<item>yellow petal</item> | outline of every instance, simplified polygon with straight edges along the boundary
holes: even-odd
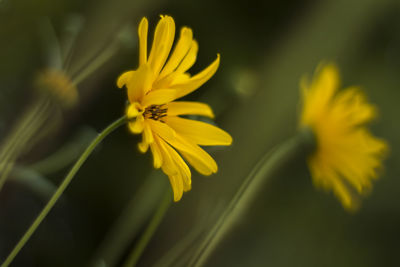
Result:
[[[154,142],[153,135],[153,134],[150,127],[148,123],[147,124],[145,119],[143,122],[143,131],[142,135],[143,139],[138,145],[139,151],[143,153],[147,152],[149,145],[150,144]]]
[[[183,191],[186,192],[190,191],[192,187],[191,183],[189,184],[184,182],[183,187]]]
[[[197,145],[181,137],[180,135],[176,134],[176,138],[172,140],[167,140],[172,146],[179,150],[179,151],[197,171],[204,175],[209,175],[218,171],[218,167],[214,159],[205,151]]]
[[[125,72],[118,77],[117,82],[117,86],[120,88],[122,88],[130,79],[132,75],[135,71],[129,71]]]
[[[168,116],[166,119],[166,123],[178,133],[188,140],[194,143],[201,145],[230,145],[232,142],[232,137],[228,133],[221,129],[210,124],[204,122],[187,119],[182,118],[178,117]]]
[[[193,35],[191,28],[183,27],[181,30],[180,37],[176,46],[167,63],[164,67],[159,76],[158,79],[161,79],[166,76],[172,73],[177,67],[181,62],[182,60],[186,55],[191,47]]]
[[[339,71],[336,65],[331,63],[326,65],[321,65],[321,69],[316,71],[320,71],[320,74],[316,76],[316,77],[313,82],[314,82],[313,86],[315,86],[319,88],[325,88],[325,90],[330,91],[336,91],[339,86],[340,80],[339,75]]]
[[[159,121],[155,121],[155,120],[150,119],[146,121],[148,122],[148,123],[151,128],[151,130],[163,139],[166,140],[170,140],[175,139],[176,135],[176,134],[173,129],[166,124]]]
[[[220,61],[220,57],[218,53],[217,59],[205,69],[196,75],[194,76],[182,83],[172,85],[170,89],[176,89],[177,91],[177,97],[175,98],[179,98],[184,96],[192,92],[198,88],[206,82],[214,75],[218,68]]]
[[[153,143],[156,144],[159,150],[162,160],[162,165],[161,165],[163,172],[169,176],[177,175],[178,173],[178,171],[176,167],[172,162],[170,154],[166,153],[165,145],[166,146],[167,145],[164,140],[163,140],[159,137],[156,135],[154,135],[155,142]]]
[[[156,136],[155,137],[156,143],[158,144],[163,160],[162,169],[167,175],[169,179],[174,195],[174,201],[178,201],[181,199],[183,192],[183,182],[180,176],[180,171],[172,159],[172,158],[171,154],[167,151],[167,148],[168,144],[167,144],[162,140]]]
[[[127,82],[128,93],[128,97],[131,103],[136,102],[140,102],[142,98],[151,88],[153,77],[151,70],[148,64],[145,64],[140,66],[137,70],[133,72],[130,78]]]
[[[146,17],[143,17],[140,23],[138,28],[139,48],[139,65],[142,65],[146,63],[147,61],[147,45],[148,25],[148,21]]]
[[[183,73],[187,71],[188,69],[192,67],[195,62],[197,58],[198,48],[198,44],[194,39],[191,43],[191,46],[189,51],[176,70],[176,72],[181,73]]]
[[[172,176],[168,176],[169,179],[172,187],[173,188],[174,198],[174,202],[178,202],[182,198],[183,192],[183,182],[179,175],[173,175]]]
[[[138,142],[138,148],[141,153],[146,153],[149,147],[149,143],[144,142],[140,142],[139,144]]]
[[[168,116],[187,115],[199,115],[214,118],[214,115],[212,110],[210,106],[206,104],[199,102],[178,101],[180,102],[172,102],[167,105],[168,111]]]
[[[191,154],[181,151],[180,152],[185,159],[196,171],[205,176],[208,176],[214,173],[214,172],[209,166],[202,161],[197,158],[198,157],[193,157]]]
[[[360,88],[356,87],[349,87],[337,93],[334,100],[332,104],[332,111],[330,112],[337,114],[346,124],[356,126],[366,123],[370,121],[376,117],[377,112],[375,107],[367,102],[366,98]]]
[[[153,143],[154,142],[153,133],[152,133],[150,125],[145,120],[144,124],[143,137],[143,141],[149,144]]]
[[[163,159],[161,154],[159,146],[154,142],[150,144],[150,148],[153,156],[153,162],[154,168],[158,169],[159,168],[161,167],[163,163]]]
[[[176,91],[171,89],[160,89],[158,90],[152,91],[143,97],[142,103],[141,103],[143,107],[147,107],[153,105],[160,105],[168,103],[176,99]]]
[[[153,42],[148,62],[150,65],[154,75],[158,75],[166,60],[168,56],[172,46],[174,40],[175,32],[175,24],[173,18],[169,16],[162,16],[158,24],[157,24]]]
[[[140,113],[140,116],[139,114],[134,122],[129,122],[128,125],[131,132],[137,134],[142,132],[143,131],[144,123],[144,118]]]
[[[210,155],[197,145],[185,139],[179,135],[170,127],[165,123],[160,122],[152,120],[148,120],[150,125],[153,132],[157,135],[164,141],[168,143],[179,151],[183,155],[183,153],[189,154],[193,158],[194,158],[193,162],[199,162],[198,166],[192,165],[197,169],[208,170],[203,172],[207,175],[217,172],[218,168],[216,163],[214,159]],[[203,165],[200,169],[200,162]]]
[[[187,165],[183,160],[179,154],[170,146],[167,144],[163,147],[165,147],[167,153],[169,153],[171,159],[173,164],[175,164],[177,169],[179,170],[180,178],[183,179],[184,183],[190,185],[191,183],[191,174],[190,170]]]
[[[128,119],[129,120],[134,118],[138,116],[139,114],[137,103],[132,103],[134,104],[130,104],[127,108],[126,111],[126,115]]]

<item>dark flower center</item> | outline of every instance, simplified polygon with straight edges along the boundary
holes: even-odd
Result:
[[[167,116],[167,110],[168,110],[165,105],[152,105],[148,107],[147,107],[144,112],[143,115],[145,118],[152,119],[158,121],[165,122],[161,119],[166,116]]]

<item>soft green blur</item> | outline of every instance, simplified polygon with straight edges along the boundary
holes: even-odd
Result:
[[[303,74],[311,75],[320,61],[335,61],[340,68],[343,86],[361,85],[372,103],[379,107],[379,117],[371,127],[374,134],[387,140],[390,146],[390,153],[370,195],[363,200],[361,209],[355,213],[347,213],[335,197],[314,187],[304,157],[292,161],[260,189],[246,212],[212,254],[205,266],[398,266],[400,212],[399,147],[400,125],[398,121],[400,92],[400,6],[397,0],[265,1],[182,1],[143,0],[87,1],[70,0],[52,1],[0,0],[0,144],[4,140],[35,100],[37,92],[33,86],[34,76],[42,69],[61,65],[56,53],[61,55],[64,70],[75,79],[89,67],[78,86],[80,98],[78,105],[51,118],[47,125],[17,157],[16,166],[0,194],[0,261],[6,256],[44,205],[54,187],[58,185],[93,136],[123,114],[126,102],[126,91],[117,89],[115,82],[118,75],[138,65],[136,29],[142,16],[148,17],[151,33],[161,13],[174,16],[177,27],[190,26],[200,48],[197,62],[191,70],[193,74],[205,67],[220,53],[221,65],[215,76],[201,88],[186,98],[209,103],[216,113],[216,124],[230,133],[234,139],[233,146],[207,149],[219,164],[219,172],[211,177],[203,177],[192,171],[192,190],[184,195],[180,202],[172,204],[152,240],[139,261],[138,266],[186,266],[194,252],[260,158],[268,151],[296,134],[299,109],[299,81]],[[160,171],[153,170],[150,152],[143,155],[136,149],[141,137],[131,134],[123,127],[107,138],[82,167],[61,200],[16,259],[13,266],[108,266],[119,266],[139,239],[168,186],[168,178]],[[54,127],[53,131],[46,131],[46,127]]]

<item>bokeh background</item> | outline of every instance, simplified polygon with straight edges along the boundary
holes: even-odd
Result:
[[[306,73],[311,74],[321,61],[337,63],[341,70],[343,86],[361,85],[370,99],[379,109],[379,118],[371,127],[374,134],[387,140],[390,145],[390,151],[381,176],[357,213],[346,212],[334,196],[320,191],[313,186],[304,158],[293,160],[266,183],[245,213],[207,261],[206,266],[399,266],[400,184],[399,148],[400,124],[398,120],[400,91],[400,3],[396,0],[213,1],[149,0],[80,1],[76,0],[52,1],[0,0],[0,137],[4,140],[35,99],[36,92],[32,84],[38,71],[53,66],[57,51],[70,51],[65,70],[74,78],[93,64],[97,65],[79,84],[79,103],[73,108],[63,111],[58,123],[18,155],[17,163],[0,195],[0,259],[4,258],[42,208],[54,188],[62,179],[75,159],[94,135],[123,114],[126,101],[126,91],[117,89],[115,82],[120,73],[136,67],[138,62],[136,28],[142,16],[147,17],[153,30],[160,14],[172,14],[178,27],[191,26],[200,47],[198,59],[190,73],[197,73],[221,53],[221,65],[216,75],[199,90],[186,98],[210,103],[216,114],[216,124],[231,133],[235,143],[230,147],[207,149],[219,162],[219,172],[211,177],[202,177],[193,171],[193,189],[179,202],[172,205],[139,262],[138,266],[187,266],[187,262],[259,158],[273,147],[296,134],[299,109],[299,79]],[[168,185],[168,179],[162,172],[153,170],[150,154],[141,155],[136,148],[140,138],[122,127],[106,139],[83,166],[58,204],[18,256],[12,266],[118,266],[136,243]],[[50,160],[57,156],[57,164]]]

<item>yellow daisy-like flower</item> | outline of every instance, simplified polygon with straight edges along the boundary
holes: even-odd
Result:
[[[382,167],[382,161],[388,145],[383,141],[373,136],[365,126],[376,116],[376,108],[368,103],[364,95],[358,87],[350,87],[338,92],[339,82],[339,75],[336,66],[331,63],[320,67],[311,83],[303,79],[302,84],[303,108],[299,125],[309,127],[313,130],[317,143],[316,151],[308,158],[308,163],[314,183],[328,190],[332,190],[346,209],[353,210],[357,208],[359,203],[358,195],[368,193],[372,187],[371,180],[377,179],[377,170]]]
[[[118,87],[126,86],[130,104],[126,110],[131,132],[137,134],[142,133],[143,139],[138,146],[140,151],[144,153],[150,148],[153,155],[154,168],[161,168],[169,178],[174,194],[174,201],[179,201],[183,193],[191,189],[191,173],[186,163],[190,163],[200,174],[207,175],[217,172],[217,165],[213,158],[199,146],[231,145],[232,141],[231,136],[223,130],[207,123],[179,117],[179,115],[199,115],[214,118],[211,107],[203,103],[184,101],[173,101],[194,91],[212,77],[218,68],[220,60],[218,55],[214,62],[198,74],[191,76],[186,72],[196,61],[198,46],[197,42],[193,39],[193,34],[190,28],[185,27],[181,29],[180,36],[172,53],[170,53],[174,41],[175,31],[175,24],[173,18],[169,16],[162,16],[155,30],[153,44],[148,57],[147,54],[148,19],[143,18],[138,26],[139,44],[139,66],[136,70],[124,72],[117,80]]]

